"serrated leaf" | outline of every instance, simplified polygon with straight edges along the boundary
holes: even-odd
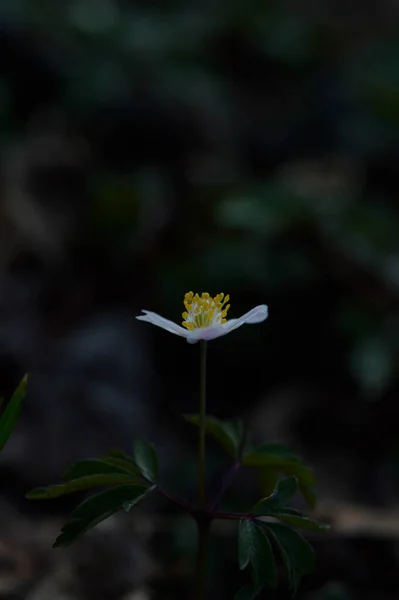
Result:
[[[113,450],[108,452],[106,456],[101,458],[101,460],[109,464],[119,468],[136,476],[141,477],[141,473],[134,461],[133,458],[120,451]]]
[[[125,512],[128,513],[129,513],[131,509],[135,506],[136,502],[134,501],[126,501],[128,502],[124,502],[122,507]]]
[[[13,430],[21,410],[22,403],[25,397],[28,378],[27,374],[20,383],[6,407],[0,419],[0,451],[3,449]]]
[[[267,532],[272,536],[276,543],[281,555],[287,570],[290,584],[290,588],[293,593],[297,591],[301,577],[306,574],[314,570],[315,562],[314,552],[312,548],[304,538],[299,533],[284,525],[276,523],[268,523],[266,527]]]
[[[277,512],[272,516],[289,525],[293,527],[305,530],[312,531],[326,531],[330,529],[329,525],[319,524],[311,519],[303,515],[291,514],[284,512],[279,513]]]
[[[296,477],[290,477],[279,481],[278,481],[274,490],[270,496],[259,501],[254,507],[253,512],[258,515],[265,515],[270,514],[279,509],[281,509],[289,502],[296,492],[298,488],[298,481]]]
[[[265,455],[269,455],[293,462],[302,463],[301,459],[297,455],[284,445],[278,444],[263,444],[257,448],[255,452],[261,453]]]
[[[264,587],[265,586],[261,585],[259,586],[246,586],[240,589],[238,593],[236,594],[235,595],[234,600],[254,600],[260,594]]]
[[[244,437],[244,426],[242,422],[238,420],[234,420],[230,421],[226,420],[221,420],[215,417],[207,416],[205,423],[205,427],[206,433],[212,437],[222,446],[224,450],[234,458],[238,460],[243,443]],[[185,415],[184,418],[190,423],[197,426],[199,425],[199,415],[195,414],[193,415]]]
[[[302,487],[309,488],[315,485],[316,481],[314,473],[312,469],[300,463],[296,464],[295,463],[289,464],[280,469],[284,474],[288,476],[293,476],[297,477],[300,489]]]
[[[119,449],[112,449],[107,452],[106,458],[109,459],[116,460],[120,460],[124,462],[129,464],[137,470],[137,467],[132,456],[128,455],[123,451]]]
[[[126,502],[132,505],[137,503],[149,492],[147,487],[139,485],[129,484],[115,487],[99,493],[87,499],[73,511],[71,520],[62,528],[62,533],[58,537],[53,547],[64,547],[68,546],[90,529],[116,512],[121,509]]]
[[[72,516],[76,518],[91,518],[93,514],[101,513],[115,507],[121,508],[124,502],[138,501],[147,490],[146,486],[134,484],[126,484],[109,489],[92,496],[83,502],[73,511]]]
[[[264,445],[251,452],[244,455],[242,462],[243,466],[258,468],[261,472],[263,470],[283,473],[288,476],[295,476],[298,480],[299,489],[310,506],[314,509],[315,501],[315,495],[309,488],[315,485],[315,479],[313,471],[305,465],[293,454],[283,446],[275,445]]]
[[[88,531],[117,512],[119,508],[114,508],[90,520],[73,519],[62,528],[61,533],[57,538],[53,545],[53,548],[66,547],[70,546],[75,541],[84,535]]]
[[[239,563],[240,569],[244,569],[251,563],[253,574],[253,579],[256,586],[272,585],[276,585],[276,571],[274,557],[270,543],[262,528],[250,519],[244,519],[240,521],[239,530]]]
[[[90,475],[71,480],[66,483],[37,488],[29,492],[26,496],[27,499],[50,499],[73,493],[77,491],[82,491],[96,487],[111,486],[132,483],[132,479],[130,475],[115,473],[110,473],[108,474],[104,474]]]
[[[134,464],[133,458],[126,454],[126,453],[119,449],[112,449],[107,452],[107,457],[115,458],[116,459],[120,459],[131,463]]]
[[[307,486],[313,486],[315,483],[315,478],[312,470],[297,460],[291,460],[278,455],[263,452],[262,448],[260,448],[255,451],[244,456],[242,462],[242,466],[255,467],[267,467],[276,469],[289,475],[294,475]]]
[[[137,440],[134,445],[133,456],[135,463],[144,477],[148,480],[152,482],[156,480],[158,473],[158,458],[155,449],[153,445],[143,440]]]
[[[298,510],[291,507],[285,507],[282,509],[277,511],[288,515],[295,516],[304,516],[302,512]]]
[[[255,528],[254,533],[254,550],[251,558],[251,562],[253,570],[253,577],[255,585],[267,585],[275,586],[277,582],[277,576],[275,562],[270,542],[260,526],[254,524]]]

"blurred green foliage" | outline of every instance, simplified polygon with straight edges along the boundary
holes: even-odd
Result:
[[[313,423],[304,411],[305,442],[315,436],[315,456],[320,450],[353,449],[365,465],[365,501],[378,490],[382,480],[371,473],[375,463],[387,461],[397,445],[399,338],[399,207],[397,199],[397,150],[399,142],[399,43],[395,2],[312,2],[241,0],[159,0],[154,2],[121,0],[2,0],[0,7],[0,126],[4,191],[0,206],[21,197],[30,201],[32,210],[16,209],[20,225],[16,238],[31,243],[29,219],[66,208],[76,222],[61,258],[50,248],[44,260],[39,237],[31,251],[43,259],[49,270],[45,308],[61,296],[54,321],[80,320],[74,299],[83,297],[82,315],[88,310],[82,280],[94,286],[93,303],[127,305],[133,313],[144,307],[178,320],[186,290],[231,293],[231,317],[261,302],[270,304],[270,318],[264,330],[248,328],[221,342],[224,355],[214,372],[212,410],[215,414],[243,412],[269,389],[284,393],[291,386],[307,395],[315,387],[319,409]],[[157,350],[158,379],[184,400],[184,411],[189,411],[194,370],[181,340],[168,340],[173,351]],[[72,154],[73,169],[82,167],[76,185],[71,170],[63,178],[57,170],[57,155],[43,143],[53,136]],[[345,586],[331,584],[309,596],[318,600],[349,600]],[[61,226],[52,223],[42,229],[51,239],[64,240]],[[7,164],[14,152],[26,166],[16,171]],[[248,382],[238,384],[234,376],[245,363]],[[251,389],[261,379],[262,392]],[[179,544],[188,546],[183,531]]]
[[[235,298],[237,312],[253,298],[271,300],[292,295],[295,314],[296,295],[307,292],[309,332],[321,325],[311,323],[311,313],[322,310],[311,303],[321,290],[323,301],[330,302],[322,334],[326,351],[331,337],[341,340],[345,355],[345,373],[365,399],[378,399],[397,386],[398,344],[399,253],[396,161],[395,154],[399,138],[399,80],[397,68],[399,42],[390,24],[393,9],[383,3],[376,17],[350,5],[343,11],[327,0],[316,11],[309,2],[299,12],[294,3],[222,1],[218,2],[178,1],[145,3],[111,0],[79,0],[56,4],[49,0],[3,0],[0,9],[3,37],[23,54],[33,52],[34,73],[11,52],[0,80],[0,115],[4,141],[15,141],[21,131],[27,134],[38,113],[57,109],[89,148],[87,222],[82,228],[81,253],[94,243],[105,248],[111,267],[119,266],[125,278],[131,264],[139,265],[134,282],[145,272],[146,287],[136,301],[153,299],[149,307],[178,316],[177,300],[188,289],[228,290]],[[282,339],[288,338],[276,316]],[[24,102],[17,82],[22,78]]]

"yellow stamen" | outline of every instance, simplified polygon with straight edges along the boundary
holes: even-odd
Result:
[[[231,296],[221,293],[212,298],[209,293],[195,294],[191,291],[185,294],[183,301],[186,311],[182,313],[183,321],[182,325],[191,331],[197,328],[203,328],[225,324],[227,313],[231,304],[226,304]]]

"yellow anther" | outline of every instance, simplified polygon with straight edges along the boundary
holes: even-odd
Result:
[[[226,316],[230,306],[229,304],[226,305],[229,299],[229,295],[224,296],[223,292],[212,298],[209,293],[205,292],[195,294],[191,291],[185,294],[183,303],[186,310],[182,314],[184,326],[191,331],[197,328],[205,328],[220,325],[226,323]]]

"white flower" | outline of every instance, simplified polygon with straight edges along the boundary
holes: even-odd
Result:
[[[268,307],[264,305],[259,305],[237,319],[226,319],[229,308],[229,295],[219,294],[213,298],[207,293],[200,295],[189,292],[185,295],[184,302],[186,311],[182,313],[183,319],[183,327],[151,311],[143,310],[144,315],[136,316],[137,319],[148,322],[176,335],[186,338],[189,343],[195,343],[201,340],[209,341],[229,333],[246,323],[253,324],[264,321],[268,315]]]

